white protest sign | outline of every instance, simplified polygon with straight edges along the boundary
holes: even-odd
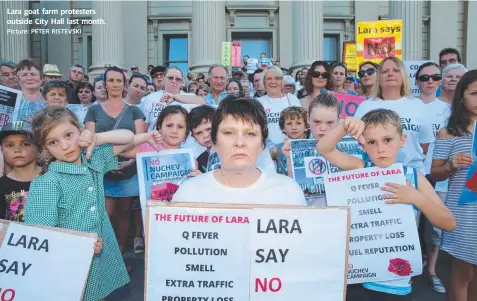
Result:
[[[347,248],[349,222],[349,208],[316,208],[296,206],[286,206],[279,208],[257,208],[241,205],[157,204],[150,202],[148,206],[146,240],[146,300],[174,301],[181,300],[212,301],[247,301],[290,300],[313,301],[317,300],[332,301],[343,301],[346,286]]]
[[[360,283],[364,282],[393,280],[422,274],[422,258],[415,217],[412,205],[398,204],[386,204],[382,196],[388,193],[380,189],[386,182],[390,182],[406,186],[406,178],[401,164],[395,164],[387,168],[368,168],[342,172],[325,176],[325,186],[328,205],[339,206],[351,206],[351,228],[349,248],[349,257],[348,284]]]
[[[94,251],[93,249],[96,238],[92,235],[69,232],[52,228],[41,228],[0,220],[0,225],[4,224],[0,229],[0,301],[32,301],[68,300],[77,301],[81,300],[86,283]]]
[[[21,91],[4,86],[0,85],[0,130],[7,124],[11,122],[14,109],[16,103],[22,99],[22,93]]]
[[[409,76],[409,80],[411,85],[411,90],[412,94],[415,98],[420,96],[420,92],[419,88],[416,84],[416,80],[415,75],[420,65],[421,65],[427,62],[432,62],[432,60],[420,60],[416,61],[403,61],[403,63],[407,70]]]

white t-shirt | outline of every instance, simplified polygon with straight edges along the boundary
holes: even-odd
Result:
[[[440,129],[446,127],[451,113],[451,105],[443,101],[436,98],[434,101],[428,104],[425,104],[426,110],[425,109],[426,115],[432,124],[432,128],[435,139]],[[425,163],[425,171],[429,175],[432,163],[433,151],[435,146],[434,142],[430,144],[428,152],[426,156]],[[448,188],[448,178],[447,180],[436,183],[435,190],[441,192],[447,192]]]
[[[272,204],[279,205],[306,205],[305,197],[302,191],[296,182],[292,179],[284,175],[262,172],[258,180],[253,184],[244,188],[234,188],[226,186],[217,181],[215,177],[215,172],[209,172],[199,176],[189,179],[182,184],[173,196],[173,202],[213,203],[226,204],[264,204],[268,205]]]
[[[405,97],[395,100],[369,99],[360,104],[354,116],[357,118],[361,118],[368,112],[375,109],[388,109],[394,111],[400,116],[403,129],[403,133],[407,135],[407,140],[404,147],[400,151],[398,155],[397,162],[409,167],[415,168],[422,173],[425,174],[424,162],[425,156],[422,148],[420,144],[432,143],[434,140],[431,123],[426,113],[426,105],[419,99],[411,97]]]
[[[296,106],[301,107],[301,103],[295,95],[289,93],[281,98],[273,98],[265,95],[257,99],[264,106],[267,116],[267,121],[269,133],[268,139],[270,140],[272,145],[284,142],[285,135],[280,128],[279,123],[279,119],[281,111],[284,109],[291,106]]]
[[[156,127],[156,123],[159,115],[163,109],[166,105],[166,103],[160,100],[164,93],[164,89],[150,94],[144,98],[143,103],[144,101],[143,108],[146,119],[145,122],[149,124],[148,131],[153,131]],[[196,95],[192,93],[186,93],[180,90],[180,95]],[[173,101],[175,102],[170,103],[173,105],[182,105],[182,103]]]
[[[254,58],[249,58],[247,61],[247,74],[253,74],[258,68],[258,60]]]

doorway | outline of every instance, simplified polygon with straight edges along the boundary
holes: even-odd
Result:
[[[273,58],[272,47],[272,32],[232,32],[232,42],[241,42],[241,52],[242,56],[247,55],[251,58],[260,59],[260,53],[266,53],[268,58]]]

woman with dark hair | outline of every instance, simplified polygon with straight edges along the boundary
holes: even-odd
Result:
[[[129,80],[129,86],[127,94],[125,100],[128,104],[138,106],[143,112],[143,104],[144,106],[143,98],[147,90],[147,78],[143,75],[138,73],[134,73]]]
[[[242,97],[244,96],[244,92],[242,87],[240,81],[234,79],[230,79],[225,88],[226,92],[229,94]]]
[[[360,79],[360,85],[361,95],[367,97],[367,98],[371,97],[371,93],[375,82],[376,74],[378,68],[377,64],[371,61],[365,61],[359,65],[359,70],[358,75]]]
[[[138,134],[146,132],[145,117],[142,111],[137,107],[133,105],[129,105],[123,98],[123,92],[125,88],[126,78],[121,68],[111,67],[105,71],[104,77],[107,99],[93,106],[89,107],[85,120],[86,128],[94,134],[119,129],[126,129]],[[119,169],[106,174],[104,178],[106,205],[107,212],[113,225],[121,252],[125,252],[128,235],[129,222],[133,197],[139,196],[138,182],[136,164],[134,159],[129,160],[125,158],[119,157]]]
[[[75,96],[79,103],[83,105],[86,109],[88,107],[92,104],[93,96],[93,87],[90,83],[86,82],[79,82],[75,90]]]
[[[102,78],[96,78],[93,83],[93,95],[95,100],[93,101],[96,102],[96,100],[98,104],[106,100],[107,98],[107,96],[105,86],[104,77]]]
[[[445,204],[453,212],[458,227],[452,232],[442,232],[441,249],[445,251],[452,256],[452,262],[451,275],[447,294],[450,301],[466,301],[475,300],[477,292],[477,199],[471,196],[461,201],[461,194],[468,190],[475,191],[475,172],[471,179],[467,179],[469,171],[474,163],[472,152],[473,148],[474,124],[477,120],[477,70],[470,70],[464,75],[457,85],[452,102],[452,112],[447,127],[439,131],[435,145],[431,172],[432,178],[438,181],[449,179],[449,184]]]
[[[356,92],[351,90],[346,90],[344,87],[347,75],[347,66],[342,63],[336,63],[331,66],[331,76],[327,86],[329,90],[337,92],[342,93],[353,95],[360,95]]]
[[[326,88],[330,77],[329,66],[326,62],[322,61],[315,61],[312,65],[306,76],[304,84],[304,91],[306,94],[306,96],[300,99],[303,108],[308,111],[309,106],[312,100],[322,93],[326,93],[327,92]]]
[[[259,155],[264,149],[268,134],[266,113],[263,107],[257,100],[247,97],[227,96],[219,105],[217,111],[212,120],[211,138],[215,149],[220,159],[221,168],[190,179],[181,185],[173,197],[174,202],[224,203],[235,204],[272,204],[307,205],[303,192],[295,181],[287,176],[264,172],[256,167]]]

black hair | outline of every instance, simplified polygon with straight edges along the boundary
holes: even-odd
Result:
[[[242,57],[246,57],[249,58],[249,55],[245,55]]]
[[[363,62],[359,65],[358,72],[361,70],[362,66],[367,65],[372,65],[377,71],[378,67],[378,64],[374,63],[376,62],[369,61],[365,61]]]
[[[191,131],[196,128],[205,121],[205,122],[209,121],[212,122],[212,119],[215,114],[215,108],[211,106],[207,105],[202,105],[197,107],[196,107],[191,110],[188,116],[188,125],[189,131]]]
[[[187,137],[189,133],[188,124],[188,114],[186,110],[186,109],[179,105],[167,105],[161,112],[158,117],[156,124],[156,130],[160,130],[165,119],[168,115],[182,114],[185,120],[186,126],[186,137]]]
[[[253,76],[253,77],[257,74],[263,73],[265,71],[262,69],[258,69],[254,71]]]
[[[452,104],[451,115],[448,122],[447,129],[448,133],[454,136],[463,136],[471,133],[467,129],[471,122],[471,118],[468,111],[465,107],[464,100],[464,93],[469,85],[477,81],[477,70],[471,70],[464,74],[458,83],[452,100]]]
[[[162,66],[155,66],[150,72],[151,77],[154,77],[154,74],[157,73],[162,73],[160,72],[164,73],[166,69],[166,67]]]
[[[230,79],[226,86],[225,87],[225,91],[227,91],[228,86],[233,82],[237,84],[239,89],[239,91],[238,96],[242,97],[244,96],[244,92],[242,87],[240,81],[235,79]]]
[[[318,66],[322,66],[325,68],[325,72],[329,72],[329,65],[327,62],[323,61],[315,61],[308,70],[308,72],[304,82],[304,89],[307,95],[309,95],[313,94],[312,74]],[[327,82],[331,81],[328,78]]]
[[[78,103],[80,103],[78,95],[80,90],[86,88],[90,89],[91,92],[93,97],[92,100],[93,103],[94,97],[93,93],[94,91],[93,85],[92,85],[88,82],[79,82],[75,89],[75,96],[77,100]]]
[[[333,88],[333,78],[331,75],[336,67],[341,67],[345,69],[345,77],[347,76],[348,70],[346,65],[340,62],[336,62],[338,63],[333,63],[330,68],[330,77],[328,81],[327,82],[327,88],[328,90],[332,90]],[[346,81],[346,78],[345,79]]]
[[[258,125],[260,128],[263,147],[265,146],[268,135],[267,119],[264,107],[260,102],[253,98],[247,97],[237,97],[233,95],[228,95],[225,99],[221,101],[217,109],[216,113],[213,117],[212,122],[211,138],[213,143],[216,145],[218,129],[221,124],[227,116],[231,116],[238,120],[249,122]]]
[[[451,54],[455,54],[457,55],[457,59],[458,63],[462,63],[462,58],[458,50],[454,48],[445,48],[441,50],[439,54],[439,65],[441,62],[441,57],[444,55]]]
[[[82,72],[85,72],[85,70],[83,66],[79,64],[75,64],[71,66],[74,67],[80,68],[84,71]]]
[[[138,78],[139,78],[145,81],[146,85],[147,88],[148,82],[148,78],[140,73],[134,72],[130,78],[129,80],[129,84],[131,84],[133,80],[133,79]]]
[[[66,83],[66,82],[59,80],[50,80],[43,86],[42,93],[43,98],[46,98],[46,96],[51,89],[54,88],[61,88],[65,90],[65,95],[67,95],[69,90],[68,86]]]
[[[427,62],[425,63],[421,65],[420,65],[415,74],[415,75],[416,80],[418,78],[420,73],[425,67],[434,66],[439,70],[439,73],[441,73],[440,68],[440,66],[433,62]]]

